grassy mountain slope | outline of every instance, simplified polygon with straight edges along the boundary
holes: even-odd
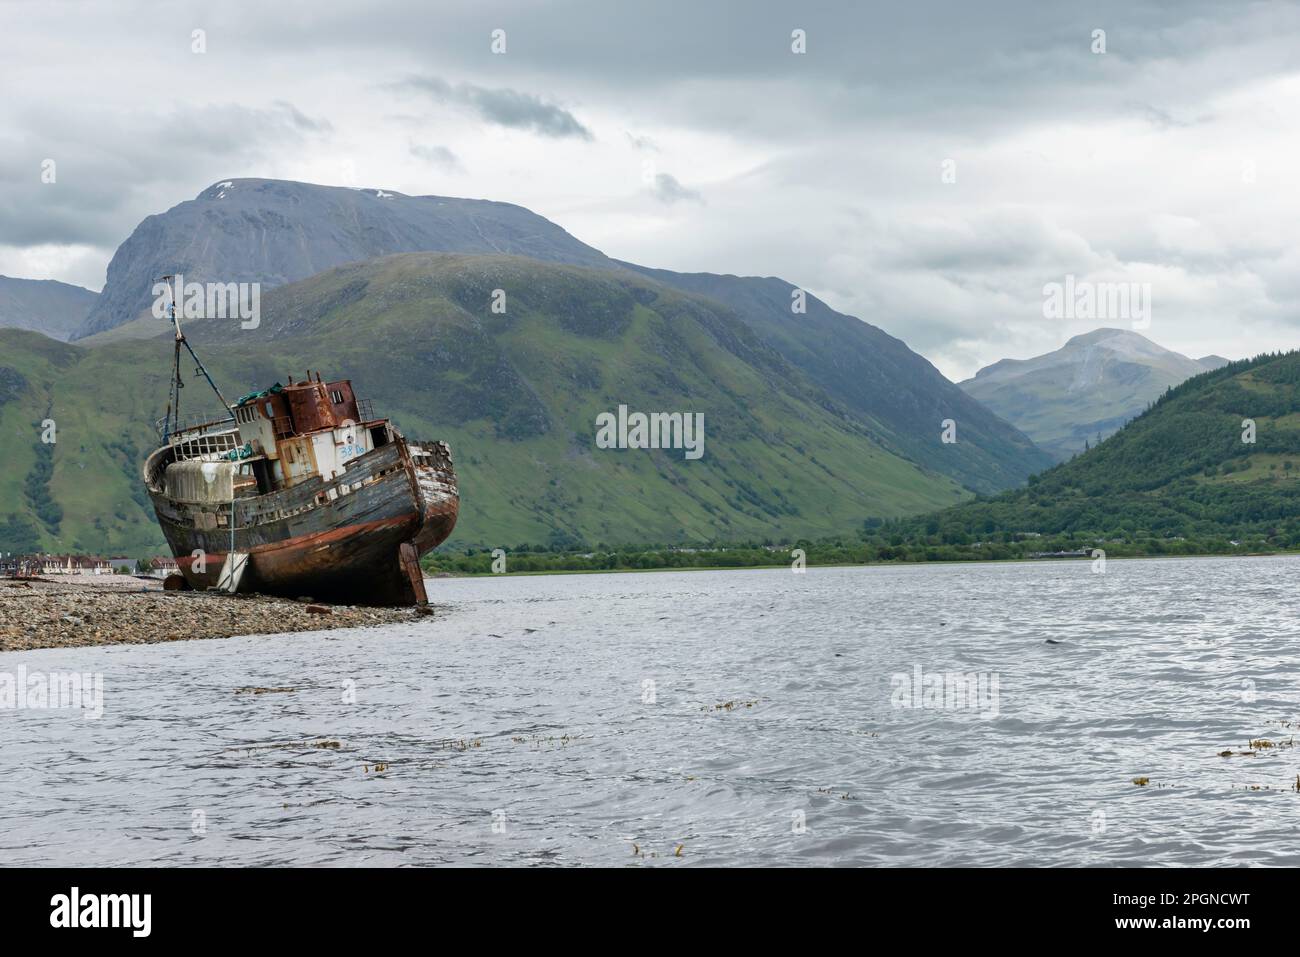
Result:
[[[675,273],[615,262],[539,215],[510,204],[432,196],[411,196],[374,189],[359,190],[263,179],[238,179],[210,186],[193,199],[143,221],[114,256],[101,301],[83,329],[86,343],[100,345],[155,334],[158,322],[148,315],[153,278],[178,271],[192,281],[260,281],[266,289],[311,276],[333,266],[399,252],[423,250],[469,253],[504,253],[619,272],[632,269],[680,290],[712,297],[731,309],[760,339],[798,369],[881,444],[972,489],[989,492],[1017,485],[1053,461],[1024,435],[973,400],[899,340],[858,319],[837,313],[810,296],[805,315],[791,312],[790,284],[779,279]],[[958,444],[938,447],[934,440],[949,417],[958,423]]]
[[[6,438],[6,454],[0,461],[0,552],[40,550],[111,550],[112,546],[161,541],[152,514],[144,510],[147,500],[135,480],[141,455],[147,450],[153,396],[144,394],[151,387],[165,387],[165,378],[29,331],[0,330],[0,434]],[[44,420],[54,420],[53,445],[42,442]]]
[[[959,544],[980,539],[1005,540],[1028,533],[1090,541],[1101,538],[1166,540],[1177,538],[1259,540],[1275,545],[1300,545],[1300,351],[1235,362],[1193,378],[1166,392],[1146,411],[1099,446],[1034,478],[1028,487],[953,508],[905,525],[912,534],[935,536],[932,541]],[[1245,418],[1255,421],[1255,443],[1243,442]]]
[[[918,462],[950,475],[970,489],[989,493],[1024,483],[1028,475],[1048,466],[1053,460],[1026,436],[945,378],[930,362],[878,328],[835,311],[813,296],[806,296],[806,313],[796,314],[791,309],[793,285],[781,279],[676,273],[624,264],[664,283],[729,304],[739,313],[757,334],[857,416],[885,443]],[[947,418],[957,423],[958,443],[944,446],[933,441]]]
[[[510,546],[520,543],[679,541],[827,535],[859,525],[864,518],[901,516],[940,508],[966,495],[953,480],[892,453],[723,306],[628,273],[546,264],[522,258],[417,253],[344,266],[267,294],[258,330],[218,320],[188,324],[187,333],[229,397],[313,370],[347,378],[412,437],[445,438],[452,444],[462,485],[463,508],[454,543]],[[161,545],[135,477],[165,399],[171,344],[166,335],[87,348],[4,332],[5,366],[23,379],[0,412],[5,429],[34,443],[47,407],[59,425],[48,495],[64,510],[57,527],[41,522],[32,502],[9,493],[0,504],[0,531],[11,514],[34,527],[42,547],[140,551]],[[596,449],[594,418],[623,404],[634,411],[703,412],[706,454],[688,462],[680,452]],[[18,489],[35,467],[36,452],[0,462],[2,487]],[[184,406],[195,411],[217,405],[201,380],[188,378]],[[507,312],[496,316],[488,306],[497,287],[506,290]],[[0,551],[18,547],[12,528]]]

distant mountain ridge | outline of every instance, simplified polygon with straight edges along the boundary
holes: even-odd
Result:
[[[0,276],[0,328],[13,328],[39,332],[61,341],[67,341],[83,328],[88,314],[99,298],[97,293],[78,286],[51,280],[33,280]]]
[[[82,332],[96,345],[134,334],[152,335],[165,331],[148,313],[153,279],[164,273],[182,272],[188,281],[260,282],[269,289],[337,266],[396,253],[422,251],[518,255],[538,260],[639,274],[725,304],[768,345],[815,383],[839,409],[884,446],[975,491],[990,492],[1017,485],[1053,461],[1023,434],[975,401],[899,340],[862,321],[837,313],[810,295],[803,315],[791,311],[793,285],[780,279],[677,273],[612,260],[539,215],[512,204],[258,179],[236,179],[214,184],[193,199],[144,220],[112,258],[104,293]],[[958,443],[945,445],[938,441],[946,418],[958,423]]]
[[[1123,329],[1103,328],[1071,338],[1061,349],[1028,359],[1003,359],[978,371],[975,376],[958,384],[962,389],[998,414],[1020,428],[1040,446],[1062,461],[1122,427],[1168,389],[1198,374],[1226,365],[1228,360],[1212,355],[1198,361],[1164,348],[1136,332]]]

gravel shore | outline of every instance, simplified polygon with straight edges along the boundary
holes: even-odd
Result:
[[[422,613],[412,608],[378,608],[318,605],[263,596],[225,596],[209,592],[162,592],[161,583],[128,576],[71,576],[67,579],[27,580],[0,577],[0,652],[126,643],[132,644],[372,626],[412,620]]]

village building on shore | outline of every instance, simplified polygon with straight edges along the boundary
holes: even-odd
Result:
[[[149,559],[147,563],[148,567],[148,574],[155,577],[164,578],[171,574],[180,572],[179,566],[174,558],[162,556]]]
[[[0,576],[20,577],[66,575],[102,575],[114,573],[114,564],[108,559],[99,556],[64,554],[7,554],[0,557]]]

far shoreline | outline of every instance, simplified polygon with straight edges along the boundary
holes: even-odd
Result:
[[[680,566],[676,567],[591,569],[561,569],[470,573],[442,572],[432,573],[425,571],[425,581],[488,579],[565,575],[632,574],[675,572],[790,570],[790,564],[765,565]],[[976,565],[1040,564],[1096,561],[1087,555],[1055,558],[947,559],[928,561],[890,561],[874,562],[808,563],[805,567],[806,571],[816,568],[906,568],[931,566]],[[1218,553],[1211,552],[1177,555],[1154,555],[1106,556],[1107,563],[1118,562],[1157,560],[1191,560],[1261,558],[1300,558],[1300,551],[1277,551],[1272,552]]]
[[[727,571],[789,571],[789,565],[770,565],[550,570],[425,576],[436,599],[427,606],[394,608],[332,605],[258,595],[233,596],[200,592],[168,592],[132,576],[54,576],[44,579],[0,578],[0,654],[55,649],[165,643],[205,639],[262,636],[270,638],[305,631],[342,631],[421,621],[437,613],[436,590],[441,581],[565,575],[611,575],[641,573]],[[1093,560],[1082,556],[1074,558],[951,560],[919,562],[830,563],[807,565],[804,571],[835,568],[913,568],[936,565],[1020,565]],[[1237,554],[1145,555],[1108,558],[1115,562],[1157,560],[1194,561],[1212,559],[1300,557],[1300,552],[1253,552]]]

